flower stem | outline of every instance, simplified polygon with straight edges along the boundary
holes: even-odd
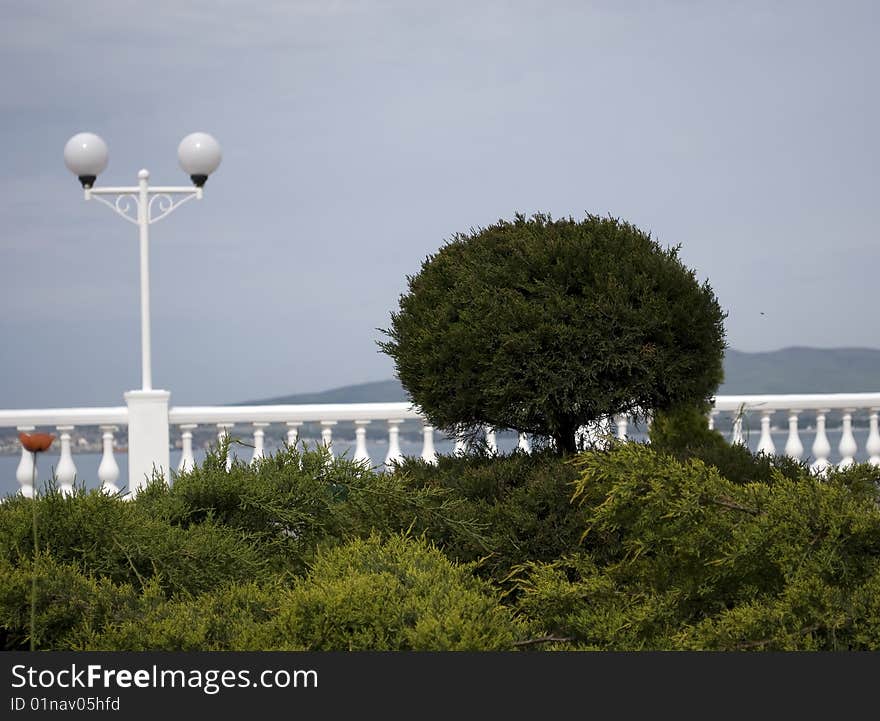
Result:
[[[30,651],[35,651],[36,609],[37,571],[38,552],[37,512],[36,507],[37,503],[36,482],[36,462],[37,456],[36,452],[32,452],[33,459],[32,470],[32,524],[34,549],[33,556],[30,619]]]

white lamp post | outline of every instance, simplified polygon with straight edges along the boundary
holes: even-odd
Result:
[[[152,389],[149,269],[149,225],[163,219],[186,201],[203,198],[202,187],[221,162],[221,150],[216,140],[207,133],[197,132],[186,136],[178,146],[178,157],[181,167],[191,178],[194,186],[149,186],[149,170],[143,169],[138,172],[138,185],[133,187],[93,187],[97,177],[107,166],[108,152],[105,142],[96,134],[80,133],[70,138],[64,149],[64,163],[80,179],[86,200],[97,200],[110,208],[126,220],[138,226],[140,251],[142,383],[140,391],[130,391],[124,395],[129,409],[129,488],[134,494],[151,475],[154,469],[162,472],[167,480],[170,463],[168,420],[169,392]]]

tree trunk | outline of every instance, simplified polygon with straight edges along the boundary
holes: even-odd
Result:
[[[557,434],[553,436],[558,454],[565,456],[577,454],[576,434],[577,428],[573,427],[570,429],[563,429]]]

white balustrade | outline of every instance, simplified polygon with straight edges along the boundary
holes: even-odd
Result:
[[[400,448],[399,439],[399,426],[403,423],[403,419],[388,419],[388,426],[389,437],[388,450],[384,463],[389,469],[395,463],[403,460],[403,455]]]
[[[878,408],[871,408],[871,412],[869,418],[869,424],[870,430],[866,445],[866,450],[869,455],[869,463],[875,466],[880,466],[880,431],[878,431]]]
[[[518,449],[525,453],[531,453],[531,444],[527,434],[521,432],[518,436]]]
[[[218,443],[221,445],[227,442],[226,451],[226,462],[225,466],[227,471],[231,470],[233,453],[229,441],[231,437],[231,430],[235,424],[230,422],[220,422],[216,424],[218,431],[217,435]]]
[[[817,425],[816,430],[816,434],[812,448],[812,453],[815,459],[810,467],[812,471],[818,475],[823,475],[830,466],[829,457],[831,451],[831,447],[825,429],[827,409],[821,409],[817,412],[816,421]]]
[[[58,464],[55,470],[55,476],[58,483],[58,490],[64,495],[68,495],[73,493],[73,484],[76,478],[77,470],[72,456],[71,443],[71,433],[75,427],[71,425],[60,425],[55,428],[59,432],[60,450],[60,456]]]
[[[321,432],[322,444],[327,450],[329,454],[329,458],[332,459],[334,455],[332,444],[332,429],[337,423],[337,421],[331,421],[325,420],[320,423],[322,428]]]
[[[838,465],[839,469],[844,469],[854,464],[854,457],[858,449],[852,430],[852,412],[856,409],[846,409],[842,417],[843,430],[838,448],[841,459]]]
[[[354,461],[359,463],[368,467],[372,467],[372,461],[367,450],[366,435],[366,426],[370,424],[371,420],[356,420],[355,423],[356,446],[354,458]]]
[[[771,418],[773,411],[766,410],[761,412],[761,434],[757,452],[767,455],[775,455],[776,451],[775,445],[772,439],[770,430],[771,422]]]
[[[293,449],[296,445],[298,440],[299,428],[304,424],[300,421],[294,421],[285,423],[288,429],[287,434],[287,445]]]
[[[799,460],[803,454],[804,448],[799,436],[798,425],[798,411],[791,410],[788,417],[789,425],[789,429],[784,451],[787,456],[796,460]]]
[[[740,412],[734,419],[732,436],[731,441],[731,445],[745,445],[743,433],[743,416]]]
[[[98,468],[98,478],[101,482],[101,487],[104,492],[109,494],[114,495],[120,492],[117,482],[120,474],[120,470],[114,456],[114,434],[117,429],[116,426],[109,425],[99,426],[102,433],[102,440],[103,452],[101,461]]]
[[[16,471],[16,479],[20,486],[20,491],[23,496],[30,498],[34,497],[35,467],[35,463],[34,454],[26,450],[23,445],[21,448],[21,458]],[[19,432],[29,433],[35,430],[35,426],[17,426]]]
[[[264,457],[264,441],[265,433],[264,429],[271,424],[264,422],[255,422],[252,424],[254,429],[253,434],[254,444],[254,448],[251,460],[251,463],[254,464]]]
[[[181,474],[191,471],[195,466],[195,462],[192,443],[193,441],[193,432],[199,425],[191,423],[180,424],[181,434],[181,449],[182,449],[180,461],[178,465],[177,472]]]
[[[434,429],[431,425],[425,424],[423,427],[423,449],[421,457],[425,462],[436,466],[438,462],[437,455],[434,444]]]
[[[783,452],[791,458],[802,459],[805,449],[800,434],[799,421],[805,412],[816,413],[816,427],[809,458],[813,472],[822,473],[835,462],[842,469],[861,459],[880,467],[880,429],[878,425],[880,393],[805,395],[717,396],[708,420],[710,427],[717,427],[716,415],[730,412],[735,418],[731,442],[745,443],[743,428],[747,418],[758,416],[762,427],[758,450],[777,452],[770,421],[774,413],[785,413],[788,419],[788,432]],[[369,465],[373,462],[367,449],[367,436],[371,422],[386,422],[388,426],[388,450],[385,463],[401,458],[400,424],[409,419],[421,421],[422,448],[421,458],[436,459],[434,430],[413,407],[406,403],[368,403],[246,406],[173,407],[168,410],[169,421],[180,433],[182,450],[178,473],[193,468],[193,431],[199,426],[216,426],[219,440],[224,440],[236,424],[251,425],[254,435],[254,459],[264,455],[268,423],[286,427],[288,445],[296,446],[303,423],[320,424],[322,441],[332,449],[333,427],[340,422],[353,424],[355,435],[354,458]],[[52,450],[61,454],[54,466],[60,492],[70,493],[76,480],[81,477],[92,484],[96,479],[108,493],[118,488],[119,467],[114,446],[116,429],[130,433],[128,407],[16,410],[0,410],[0,428],[16,428],[24,433],[40,428],[57,429],[59,440]],[[103,446],[99,465],[79,474],[72,453],[72,432],[83,427],[99,427]],[[32,497],[33,454],[22,450],[15,475],[21,494]],[[828,413],[842,414],[841,436],[833,458],[826,425]],[[869,427],[866,442],[860,455],[855,422],[867,416]],[[632,419],[620,415],[615,420],[617,438],[627,438]],[[530,450],[529,436],[520,433],[517,445],[519,449]],[[486,439],[489,448],[497,448],[498,438],[490,427]],[[455,453],[464,453],[466,443],[455,441]],[[606,432],[613,428],[607,418],[602,426]],[[47,454],[37,454],[37,463],[41,462]],[[231,466],[232,457],[230,453],[227,462]]]

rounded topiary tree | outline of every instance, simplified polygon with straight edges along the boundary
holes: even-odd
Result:
[[[501,221],[487,228],[456,236],[423,264],[420,273],[408,278],[409,286],[380,347],[393,358],[400,381],[432,424],[459,437],[473,436],[485,425],[553,438],[560,452],[575,452],[577,430],[604,417],[623,413],[638,414],[709,399],[722,379],[725,315],[708,283],[701,284],[678,257],[678,248],[664,249],[647,234],[627,222],[589,215],[583,220],[517,215],[513,222]]]

